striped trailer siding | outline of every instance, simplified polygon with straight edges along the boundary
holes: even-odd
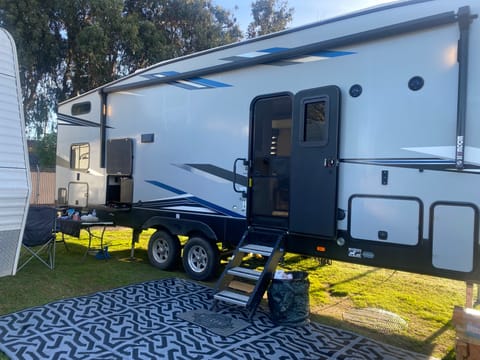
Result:
[[[0,28],[0,125],[1,129],[0,136],[0,276],[15,275],[28,206],[31,186],[29,171],[21,98],[15,45],[10,35],[4,30]]]

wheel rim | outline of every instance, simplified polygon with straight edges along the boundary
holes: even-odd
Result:
[[[160,263],[164,263],[168,259],[170,251],[169,246],[167,240],[163,239],[158,239],[154,242],[153,246],[154,250],[152,253],[154,258],[156,262]]]
[[[203,271],[207,268],[208,261],[208,257],[207,253],[203,247],[199,246],[193,246],[190,250],[188,254],[188,264],[191,269],[196,272],[199,273]]]

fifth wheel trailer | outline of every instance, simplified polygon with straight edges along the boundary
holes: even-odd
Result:
[[[21,246],[23,233],[29,202],[30,188],[31,190],[28,160],[28,154],[25,136],[21,90],[16,50],[13,39],[7,31],[0,27],[0,157],[0,276],[15,275]]]
[[[480,133],[480,1],[469,0],[418,0],[397,2],[160,63],[61,103],[58,110],[57,180],[57,204],[111,214],[116,224],[132,228],[134,241],[144,229],[156,229],[149,242],[150,262],[163,269],[175,267],[182,257],[186,272],[195,279],[206,279],[215,273],[222,252],[235,249],[247,227],[282,235],[285,251],[462,280],[479,281]],[[182,253],[179,235],[188,237]]]

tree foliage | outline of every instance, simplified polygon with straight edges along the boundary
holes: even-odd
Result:
[[[47,132],[48,117],[59,101],[87,91],[144,67],[166,59],[183,55],[240,40],[242,36],[239,26],[229,12],[207,0],[4,0],[0,0],[0,25],[6,28],[13,36],[17,45],[23,91],[26,126],[38,138]]]
[[[243,37],[234,15],[210,0],[0,0],[0,25],[6,28],[14,37],[17,47],[23,91],[25,116],[29,136],[39,139],[51,131],[52,123],[49,119],[58,102],[87,91],[135,71],[163,60],[238,41]],[[292,19],[293,9],[287,7],[287,0],[256,0],[252,5],[253,22],[248,26],[248,38],[284,29]]]
[[[64,1],[58,0],[63,4],[59,9],[59,17],[64,49],[63,57],[60,63],[60,72],[58,76],[62,91],[59,96],[59,100],[84,92],[113,80],[119,76],[122,59],[122,51],[125,42],[124,38],[131,25],[129,17],[122,17],[123,6],[122,1],[114,0],[80,0]]]
[[[138,25],[138,36],[129,40],[125,55],[125,66],[129,67],[128,72],[134,71],[131,67],[144,67],[163,60],[230,43],[240,40],[242,36],[239,26],[230,13],[221,7],[215,5],[209,0],[205,1],[193,0],[126,0],[124,11],[131,16]]]
[[[293,18],[294,8],[288,8],[288,4],[287,0],[257,0],[251,4],[252,9],[251,11],[253,20],[248,26],[247,31],[248,38],[252,38],[263,35],[279,31],[284,30]]]
[[[23,93],[26,123],[37,132],[41,132],[45,130],[46,123],[44,119],[48,114],[48,110],[55,105],[57,92],[55,85],[55,76],[58,64],[57,59],[61,58],[61,39],[59,33],[53,26],[52,21],[55,17],[54,9],[55,5],[53,0],[0,0],[0,24],[8,29],[16,41],[18,56],[20,63],[20,74],[23,87]]]
[[[56,149],[57,137],[56,132],[52,132],[46,134],[39,140],[35,142],[33,146],[32,153],[36,154],[38,160],[38,164],[41,169],[50,169],[55,168],[56,162]]]

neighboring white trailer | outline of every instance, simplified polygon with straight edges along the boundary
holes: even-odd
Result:
[[[23,231],[28,210],[29,196],[31,188],[28,161],[28,154],[25,136],[21,89],[15,44],[10,34],[0,27],[0,157],[0,276],[15,275],[21,246]]]
[[[480,88],[480,2],[471,0],[418,0],[402,1],[161,63],[60,104],[58,118],[57,174],[58,202],[67,206],[94,208],[112,213],[117,224],[133,228],[134,238],[145,228],[159,229],[150,240],[149,253],[153,265],[170,269],[180,258],[179,234],[190,238],[183,250],[183,263],[190,276],[201,280],[213,274],[218,264],[218,243],[228,250],[234,249],[247,225],[285,231],[287,251],[327,258],[465,280],[480,280],[479,252]],[[242,173],[244,163],[248,172]]]

